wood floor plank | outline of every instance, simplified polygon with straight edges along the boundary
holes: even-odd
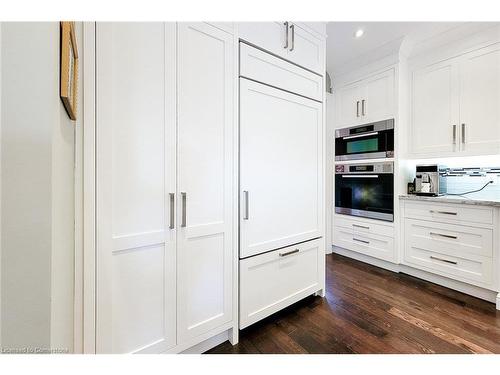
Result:
[[[395,273],[338,255],[327,255],[326,270],[326,298],[309,297],[255,324],[240,332],[240,343],[235,346],[225,342],[207,353],[243,354],[248,353],[459,353],[500,353],[500,313],[493,304],[408,275]]]

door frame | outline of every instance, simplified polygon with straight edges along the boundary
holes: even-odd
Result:
[[[81,176],[81,179],[75,178],[75,278],[74,321],[74,353],[89,354],[96,353],[96,222],[96,161],[95,80],[95,52],[96,22],[83,22],[83,42],[82,81],[83,101],[82,105],[83,129],[82,135],[77,135],[76,146],[75,176]]]

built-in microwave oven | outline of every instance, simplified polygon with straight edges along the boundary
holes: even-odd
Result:
[[[393,162],[376,162],[378,163],[356,164],[337,164],[335,167],[335,213],[389,221],[393,221],[394,217],[394,185]]]
[[[365,159],[388,158],[394,157],[394,119],[381,121],[348,128],[338,129],[335,132],[335,160],[340,161]]]

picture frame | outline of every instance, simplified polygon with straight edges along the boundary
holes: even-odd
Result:
[[[74,22],[67,22],[60,22],[61,37],[60,38],[60,96],[66,111],[70,119],[74,121],[77,119],[77,104],[78,82],[78,69],[79,65],[78,52],[74,27]]]

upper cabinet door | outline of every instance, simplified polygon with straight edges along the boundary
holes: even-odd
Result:
[[[178,192],[178,251],[177,255],[178,341],[184,342],[218,327],[232,320],[232,284],[233,246],[234,148],[234,104],[235,100],[234,85],[234,49],[233,36],[206,23],[178,23],[178,82]]]
[[[288,51],[287,59],[322,76],[324,75],[325,69],[325,53],[326,49],[325,47],[326,41],[317,38],[313,35],[295,24],[290,25],[290,45]]]
[[[335,92],[336,96],[336,123],[335,127],[338,128],[345,127],[358,124],[362,122],[361,107],[362,93],[363,93],[361,84],[358,82],[341,88]]]
[[[168,192],[175,192],[175,165],[168,156],[175,152],[175,99],[170,88],[175,88],[175,78],[168,67],[176,66],[166,49],[175,50],[175,24],[124,22],[96,24],[96,59],[97,217],[97,263],[96,348],[99,353],[162,352],[176,344],[175,275],[175,231],[171,230],[167,221],[169,208]]]
[[[287,27],[284,22],[243,22],[238,24],[238,28],[239,38],[261,48],[281,57],[286,58],[289,46],[289,41]]]
[[[464,55],[460,67],[460,146],[462,151],[475,154],[500,154],[500,43]]]
[[[363,83],[364,87],[364,92],[361,101],[361,107],[360,111],[364,123],[385,120],[389,118],[394,118],[395,91],[394,82],[394,68],[366,79]]]
[[[322,103],[242,78],[240,84],[240,257],[247,257],[322,236],[324,215],[323,200],[323,109]]]
[[[412,77],[411,106],[410,142],[411,152],[419,154],[430,153],[453,152],[458,144],[458,106],[459,102],[457,85],[458,77],[458,69],[455,60],[448,60],[413,72]]]

